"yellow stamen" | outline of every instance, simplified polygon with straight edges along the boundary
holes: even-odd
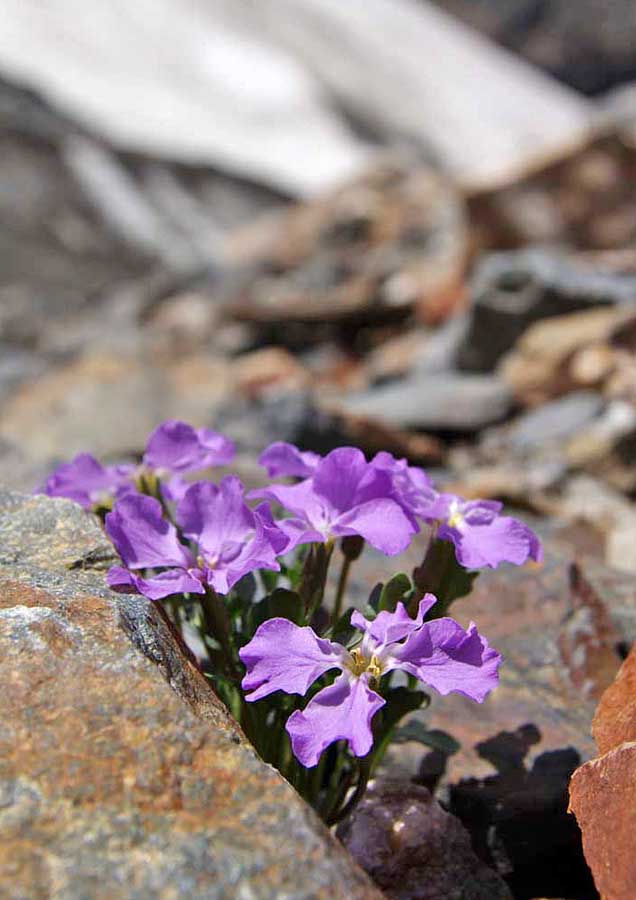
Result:
[[[382,666],[377,656],[373,654],[370,659],[364,656],[359,648],[356,648],[351,651],[351,661],[349,665],[349,669],[355,676],[359,676],[367,671],[371,678],[378,679],[382,673]]]

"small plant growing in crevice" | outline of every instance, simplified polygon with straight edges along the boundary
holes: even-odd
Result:
[[[480,703],[496,685],[501,658],[472,623],[467,630],[447,614],[453,602],[469,592],[479,569],[506,561],[518,564],[542,558],[539,540],[524,523],[501,514],[501,504],[438,493],[424,471],[384,452],[367,461],[360,450],[344,446],[322,457],[279,441],[266,449],[259,460],[271,480],[267,487],[247,494],[239,478],[230,474],[217,482],[191,479],[206,469],[231,462],[235,450],[230,440],[213,431],[170,420],[153,431],[140,464],[104,466],[87,453],[56,469],[42,489],[49,495],[69,497],[99,516],[123,563],[109,570],[108,583],[114,590],[139,593],[163,605],[174,626],[195,644],[204,671],[263,759],[273,764],[330,825],[341,820],[355,807],[393,738],[400,739],[400,724],[406,715],[428,704],[430,688],[443,695],[456,691]],[[412,576],[398,572],[374,588],[362,610],[347,604],[347,588],[352,569],[368,544],[389,557],[402,553],[420,529],[428,530],[428,549]],[[420,740],[427,742],[426,729],[411,723]],[[336,579],[329,578],[333,566],[339,566]]]

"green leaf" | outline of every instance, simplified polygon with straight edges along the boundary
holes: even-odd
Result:
[[[422,563],[414,572],[415,583],[422,593],[427,592],[433,593],[437,597],[438,601],[428,614],[427,619],[437,618],[445,615],[453,601],[470,593],[475,579],[479,573],[468,571],[457,561],[453,544],[447,541],[437,539],[432,542]]]
[[[277,587],[279,575],[281,573],[274,571],[265,569],[261,569],[259,573],[260,575],[266,590],[269,593],[273,592]]]
[[[351,616],[355,609],[354,607],[349,607],[342,615],[334,625],[330,637],[331,640],[345,646],[349,645],[353,639],[360,636],[360,632],[351,625]]]
[[[372,620],[375,618],[379,609],[379,604],[384,586],[383,582],[378,582],[374,587],[369,595],[367,609],[371,611],[367,614],[365,610],[365,616]]]
[[[278,588],[251,607],[249,616],[250,624],[250,634],[254,633],[260,624],[271,618],[280,617],[288,619],[296,624],[300,623],[303,617],[303,610],[299,594],[283,588]]]
[[[430,703],[430,697],[425,692],[418,690],[412,690],[403,686],[386,689],[382,692],[387,702],[374,719],[373,726],[375,747],[372,753],[372,772],[376,769],[382,760],[391,740],[395,729],[404,716]]]
[[[410,689],[403,686],[390,688],[382,693],[387,701],[381,712],[381,728],[383,735],[393,729],[405,715],[419,709],[426,701],[426,706],[430,700],[429,696],[423,691]]]
[[[397,743],[404,743],[408,741],[415,741],[432,749],[439,750],[447,756],[452,756],[460,750],[460,744],[449,734],[441,730],[427,728],[425,724],[416,719],[412,719],[397,729],[392,740]]]
[[[403,601],[407,599],[413,587],[410,577],[405,573],[397,573],[384,584],[380,594],[378,606],[379,611],[386,610],[390,612],[394,612],[399,601]]]

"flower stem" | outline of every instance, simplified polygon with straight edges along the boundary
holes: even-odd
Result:
[[[355,789],[353,793],[345,805],[340,809],[333,812],[327,820],[327,825],[333,825],[345,819],[353,810],[362,798],[366,789],[371,773],[371,763],[370,756],[366,756],[358,761],[358,778]]]
[[[299,592],[305,611],[305,623],[310,624],[323,599],[329,566],[335,542],[330,537],[325,544],[312,544],[304,565],[302,579]]]
[[[342,611],[343,600],[352,563],[352,561],[348,556],[344,556],[338,582],[334,604],[333,614],[332,618],[333,624],[337,623],[340,618]]]
[[[216,592],[207,589],[201,600],[203,610],[206,623],[206,629],[211,632],[212,636],[217,639],[221,647],[225,661],[227,673],[236,681],[240,680],[240,673],[237,667],[230,632],[229,622],[226,609],[222,600]]]

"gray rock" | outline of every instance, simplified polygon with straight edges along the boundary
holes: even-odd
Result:
[[[0,679],[11,688],[2,692],[0,705],[0,895],[8,900],[57,898],[61,900],[134,900],[184,898],[203,900],[381,899],[379,893],[293,790],[275,771],[260,761],[167,624],[158,605],[139,597],[112,594],[105,586],[102,571],[111,552],[96,521],[70,501],[0,492]]]
[[[604,405],[602,397],[597,393],[590,391],[581,391],[572,393],[525,413],[515,420],[510,429],[509,438],[512,449],[521,451],[543,446],[545,443],[559,441],[569,437],[600,415]]]
[[[439,5],[486,33],[496,41],[584,93],[596,94],[636,76],[633,48],[636,38],[636,9],[630,0],[580,0],[575,4],[567,0],[433,0]]]
[[[460,369],[476,372],[490,372],[530,324],[540,319],[605,305],[636,304],[636,276],[602,272],[546,251],[532,249],[489,255],[478,267],[471,286],[472,302],[467,330],[457,354],[457,362]]]
[[[473,431],[502,420],[513,406],[512,394],[505,382],[496,376],[466,374],[449,372],[441,374],[416,374],[410,379],[389,384],[343,400],[343,408],[346,413],[383,422],[393,426],[418,428],[423,430],[456,431]]]
[[[23,381],[37,377],[45,370],[46,364],[42,358],[29,351],[7,345],[0,344],[0,401],[4,401]]]

